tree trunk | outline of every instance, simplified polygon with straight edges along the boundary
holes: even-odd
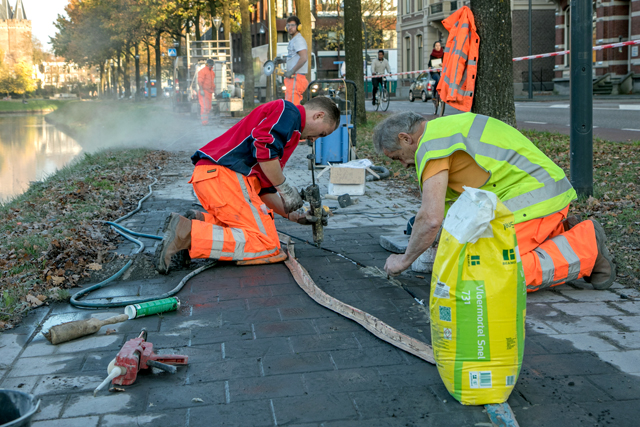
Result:
[[[136,101],[140,101],[140,72],[139,51],[139,45],[140,44],[136,43],[134,52],[135,66],[135,78],[136,92],[135,97]]]
[[[157,30],[156,35],[154,50],[155,50],[155,69],[156,89],[156,99],[162,99],[162,65],[161,42],[161,38],[162,30]]]
[[[101,62],[99,66],[100,74],[100,78],[99,95],[101,98],[104,94],[105,78],[105,76],[104,63]]]
[[[231,40],[230,35],[231,22],[229,6],[229,2],[227,1],[223,1],[223,14],[222,18],[223,30],[223,36],[224,40]]]
[[[300,19],[301,25],[300,33],[304,38],[307,44],[308,60],[308,72],[306,76],[308,81],[311,82],[311,64],[312,42],[311,16],[309,0],[295,0],[296,16]]]
[[[120,87],[121,89],[120,81],[120,77],[122,74],[121,59],[122,55],[122,51],[118,49],[117,58],[117,63],[116,82],[116,86],[117,98],[120,99]]]
[[[245,80],[244,81],[244,99],[243,103],[245,110],[250,111],[255,107],[254,100],[254,80],[252,54],[251,49],[252,49],[251,36],[250,17],[248,0],[239,0],[239,5],[241,13],[242,47],[242,52],[241,63]]]
[[[471,0],[471,6],[480,42],[476,84],[472,112],[489,116],[502,121],[512,126],[516,125],[513,82],[511,4],[505,0]]]
[[[151,45],[148,40],[147,43],[147,85],[146,83],[147,96],[150,100],[151,97],[150,88],[151,75],[150,72],[150,68],[151,54],[150,56],[151,50]]]
[[[200,41],[201,39],[200,24],[200,10],[198,10],[195,17],[195,23],[194,21],[195,27],[195,36],[197,41]]]
[[[123,64],[124,66],[123,78],[124,90],[125,99],[129,99],[131,95],[129,73],[129,65],[130,47],[128,43],[125,48]]]
[[[350,0],[346,0],[344,12],[345,52],[345,58],[350,58],[346,63],[346,78],[355,82],[356,84],[357,103],[355,107],[357,120],[358,125],[366,123],[366,116],[364,92],[363,53],[362,39],[363,41],[362,20],[361,5],[360,1]]]

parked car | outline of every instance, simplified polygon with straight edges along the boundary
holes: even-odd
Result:
[[[430,73],[426,72],[420,74],[416,79],[412,81],[409,92],[409,101],[412,102],[417,98],[420,98],[424,103],[433,97],[433,91],[435,87],[435,80],[431,79]]]

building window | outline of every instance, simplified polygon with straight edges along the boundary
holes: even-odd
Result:
[[[412,71],[411,68],[411,42],[410,37],[406,37],[405,40],[405,49],[406,53],[405,57],[406,57],[405,71]]]
[[[423,0],[417,0],[417,9],[415,10],[420,11],[423,9]]]
[[[405,0],[405,14],[407,14],[411,13],[411,4],[413,0]]]
[[[418,70],[422,70],[423,68],[423,39],[422,35],[417,35],[416,37],[416,41],[418,60],[417,59],[418,66]]]

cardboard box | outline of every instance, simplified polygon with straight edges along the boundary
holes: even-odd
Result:
[[[329,194],[336,195],[341,195],[348,194],[352,196],[360,196],[365,194],[365,177],[366,171],[362,168],[338,167],[331,167],[328,189]]]

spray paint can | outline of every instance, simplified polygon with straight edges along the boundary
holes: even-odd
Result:
[[[177,297],[163,299],[125,306],[125,314],[127,314],[130,319],[176,310],[180,308],[180,302]]]

